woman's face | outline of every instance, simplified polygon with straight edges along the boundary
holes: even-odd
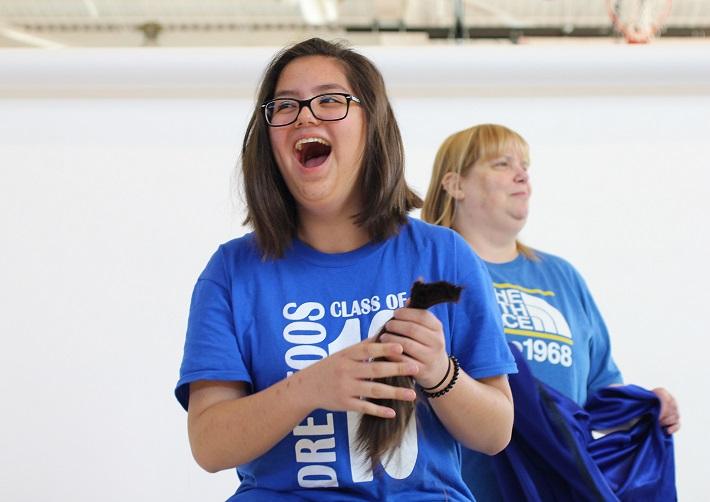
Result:
[[[493,158],[478,161],[460,181],[460,197],[457,201],[456,220],[470,228],[482,226],[498,233],[502,232],[517,235],[524,225],[527,218],[531,188],[526,157],[520,148],[509,147],[501,150],[500,155]]]
[[[300,211],[307,211],[316,216],[351,216],[361,209],[361,194],[357,193],[357,182],[364,150],[365,124],[364,110],[356,103],[351,102],[347,116],[340,121],[323,121],[316,119],[307,107],[302,108],[295,123],[286,126],[269,128],[270,141],[276,162],[288,188],[295,199]],[[288,97],[303,100],[328,92],[338,92],[352,94],[352,89],[339,62],[324,56],[309,56],[296,59],[285,67],[278,79],[274,98]]]

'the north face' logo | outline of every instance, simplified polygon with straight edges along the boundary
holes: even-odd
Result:
[[[535,361],[539,363],[548,363],[556,366],[569,367],[573,364],[572,353],[573,339],[571,330],[563,314],[556,308],[546,301],[545,297],[554,296],[554,292],[537,289],[530,289],[512,284],[504,284],[494,283],[495,293],[501,312],[502,321],[505,333],[529,361]]]

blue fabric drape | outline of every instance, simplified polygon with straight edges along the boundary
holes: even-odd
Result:
[[[521,353],[510,344],[520,372],[509,377],[515,405],[515,420],[512,440],[508,447],[493,459],[498,482],[506,500],[538,502],[561,501],[626,501],[676,501],[673,443],[672,436],[666,434],[658,424],[660,403],[654,393],[633,385],[606,387],[592,395],[584,408],[532,376]],[[591,431],[618,429],[595,440]]]

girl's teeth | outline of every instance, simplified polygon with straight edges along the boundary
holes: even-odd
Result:
[[[297,151],[301,151],[303,146],[303,144],[309,143],[316,142],[323,144],[327,146],[331,145],[326,141],[320,138],[305,138],[300,140],[296,142],[295,148]]]

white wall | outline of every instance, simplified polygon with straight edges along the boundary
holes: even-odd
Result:
[[[217,244],[241,233],[241,204],[233,192],[232,175],[257,80],[273,49],[0,51],[0,306],[0,393],[3,397],[0,440],[0,499],[16,501],[53,500],[91,501],[224,500],[237,486],[234,473],[205,474],[192,461],[186,437],[186,416],[172,396],[180,360],[189,298],[196,277]],[[710,45],[656,44],[637,48],[617,45],[516,47],[488,46],[362,49],[379,64],[389,85],[408,153],[408,179],[423,194],[436,148],[446,135],[477,122],[495,121],[517,129],[531,142],[534,191],[531,218],[524,235],[526,242],[570,259],[587,279],[611,329],[616,357],[629,382],[670,388],[680,401],[684,425],[676,440],[678,490],[682,500],[702,500],[709,467],[704,455],[710,446],[703,424],[710,423],[705,384],[705,290],[710,278],[705,265],[710,239],[706,215],[710,214],[707,138],[710,120]]]

